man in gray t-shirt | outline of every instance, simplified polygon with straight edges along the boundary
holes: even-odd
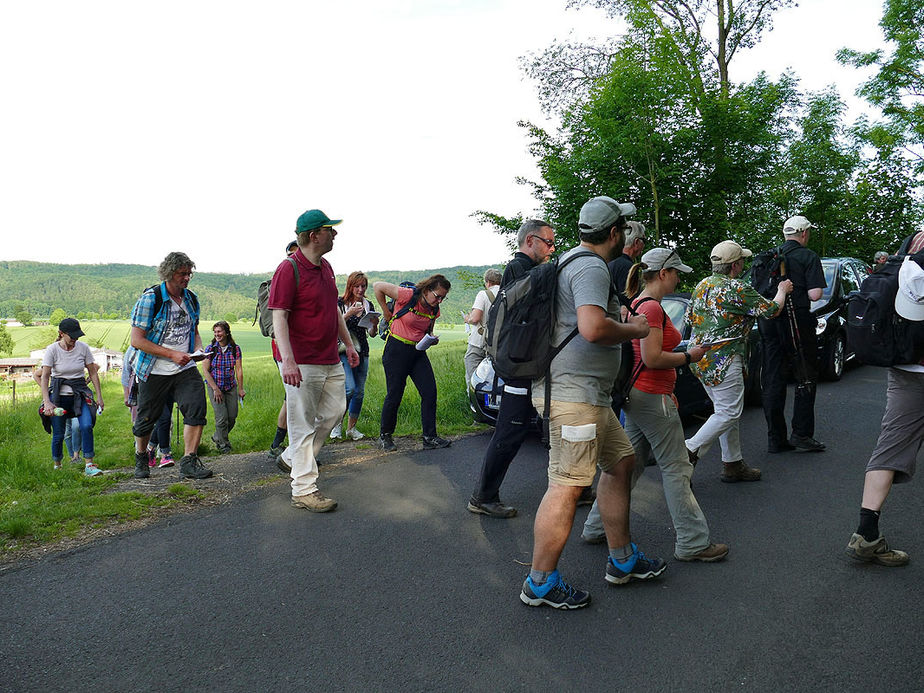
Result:
[[[626,215],[636,213],[633,204],[621,204],[608,197],[596,197],[582,207],[579,220],[580,245],[564,255],[587,250],[594,254],[574,259],[559,273],[555,343],[560,343],[576,326],[579,332],[553,361],[550,370],[551,379],[549,484],[535,518],[532,568],[521,589],[520,600],[531,606],[547,605],[564,610],[587,606],[591,595],[568,585],[558,573],[557,564],[572,527],[577,501],[582,489],[592,483],[598,465],[602,471],[596,494],[610,550],[604,578],[613,585],[659,576],[667,566],[662,559],[647,559],[631,540],[629,530],[629,507],[631,474],[635,463],[633,449],[611,407],[611,392],[620,362],[618,345],[633,338],[644,338],[649,331],[646,317],[637,314],[622,323],[606,263],[621,252],[625,239]],[[534,404],[543,409],[544,381],[533,382]]]

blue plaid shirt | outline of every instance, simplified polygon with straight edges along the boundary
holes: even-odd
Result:
[[[146,289],[133,308],[131,319],[132,326],[146,331],[146,338],[156,344],[160,344],[168,323],[171,299],[166,291],[166,281],[157,286]],[[189,354],[195,350],[195,341],[199,320],[199,306],[194,294],[186,288],[183,295],[184,305],[194,327],[190,334]],[[135,348],[133,368],[135,374],[139,380],[146,382],[157,357]],[[159,311],[155,315],[156,291],[160,291],[163,301]]]

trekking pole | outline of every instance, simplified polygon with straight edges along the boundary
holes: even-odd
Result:
[[[811,384],[808,375],[808,368],[803,349],[802,341],[796,317],[791,293],[786,295],[784,306],[790,329],[790,338],[792,346],[796,353],[796,371],[797,389],[808,389]],[[785,259],[782,259],[780,265],[780,273],[781,279],[786,279],[787,275]]]
[[[797,366],[795,375],[797,382],[797,389],[808,389],[811,384],[808,375],[808,368],[803,349],[801,337],[792,302],[791,295],[787,295],[785,303],[785,307],[790,329],[791,342],[797,358]]]

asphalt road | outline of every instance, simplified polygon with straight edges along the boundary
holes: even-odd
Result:
[[[923,690],[924,672],[917,649],[924,624],[921,607],[923,554],[921,482],[896,487],[881,524],[891,543],[912,553],[911,565],[896,569],[852,563],[842,552],[856,524],[864,465],[876,438],[884,403],[885,371],[862,367],[819,389],[817,437],[829,443],[827,453],[766,456],[762,411],[746,409],[742,437],[747,461],[765,470],[761,483],[730,485],[719,483],[717,450],[700,463],[693,481],[716,540],[732,544],[728,560],[715,564],[685,564],[672,560],[661,579],[616,587],[604,582],[605,548],[583,544],[578,535],[587,508],[581,508],[560,566],[567,579],[593,593],[589,608],[567,612],[522,606],[517,596],[530,559],[533,515],[545,486],[545,453],[534,440],[525,447],[511,469],[502,494],[521,511],[517,518],[503,522],[470,514],[464,509],[488,436],[481,435],[458,441],[448,450],[390,454],[365,464],[322,470],[322,489],[341,503],[337,512],[318,516],[290,508],[286,486],[271,486],[248,494],[228,506],[170,519],[154,526],[0,574],[0,689],[6,691],[263,690],[518,690],[791,691]],[[633,496],[632,535],[646,553],[670,558],[674,539],[656,468],[650,468]]]

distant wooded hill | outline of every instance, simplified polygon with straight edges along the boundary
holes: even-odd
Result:
[[[70,316],[127,318],[143,289],[158,282],[156,267],[130,264],[68,265],[23,261],[0,261],[0,317],[12,319],[22,307],[36,319],[47,319],[55,309],[60,308]],[[233,274],[196,272],[189,287],[198,294],[204,318],[216,319],[232,314],[240,318],[253,319],[257,288],[270,274]],[[461,322],[460,310],[468,311],[478,290],[482,288],[481,277],[489,265],[481,266],[463,266],[403,272],[393,271],[368,272],[370,288],[366,295],[374,302],[370,284],[375,281],[398,283],[405,280],[418,281],[435,273],[444,274],[452,284],[452,290],[441,308],[442,321],[455,324]],[[346,275],[337,275],[338,287],[342,290],[345,285]]]

